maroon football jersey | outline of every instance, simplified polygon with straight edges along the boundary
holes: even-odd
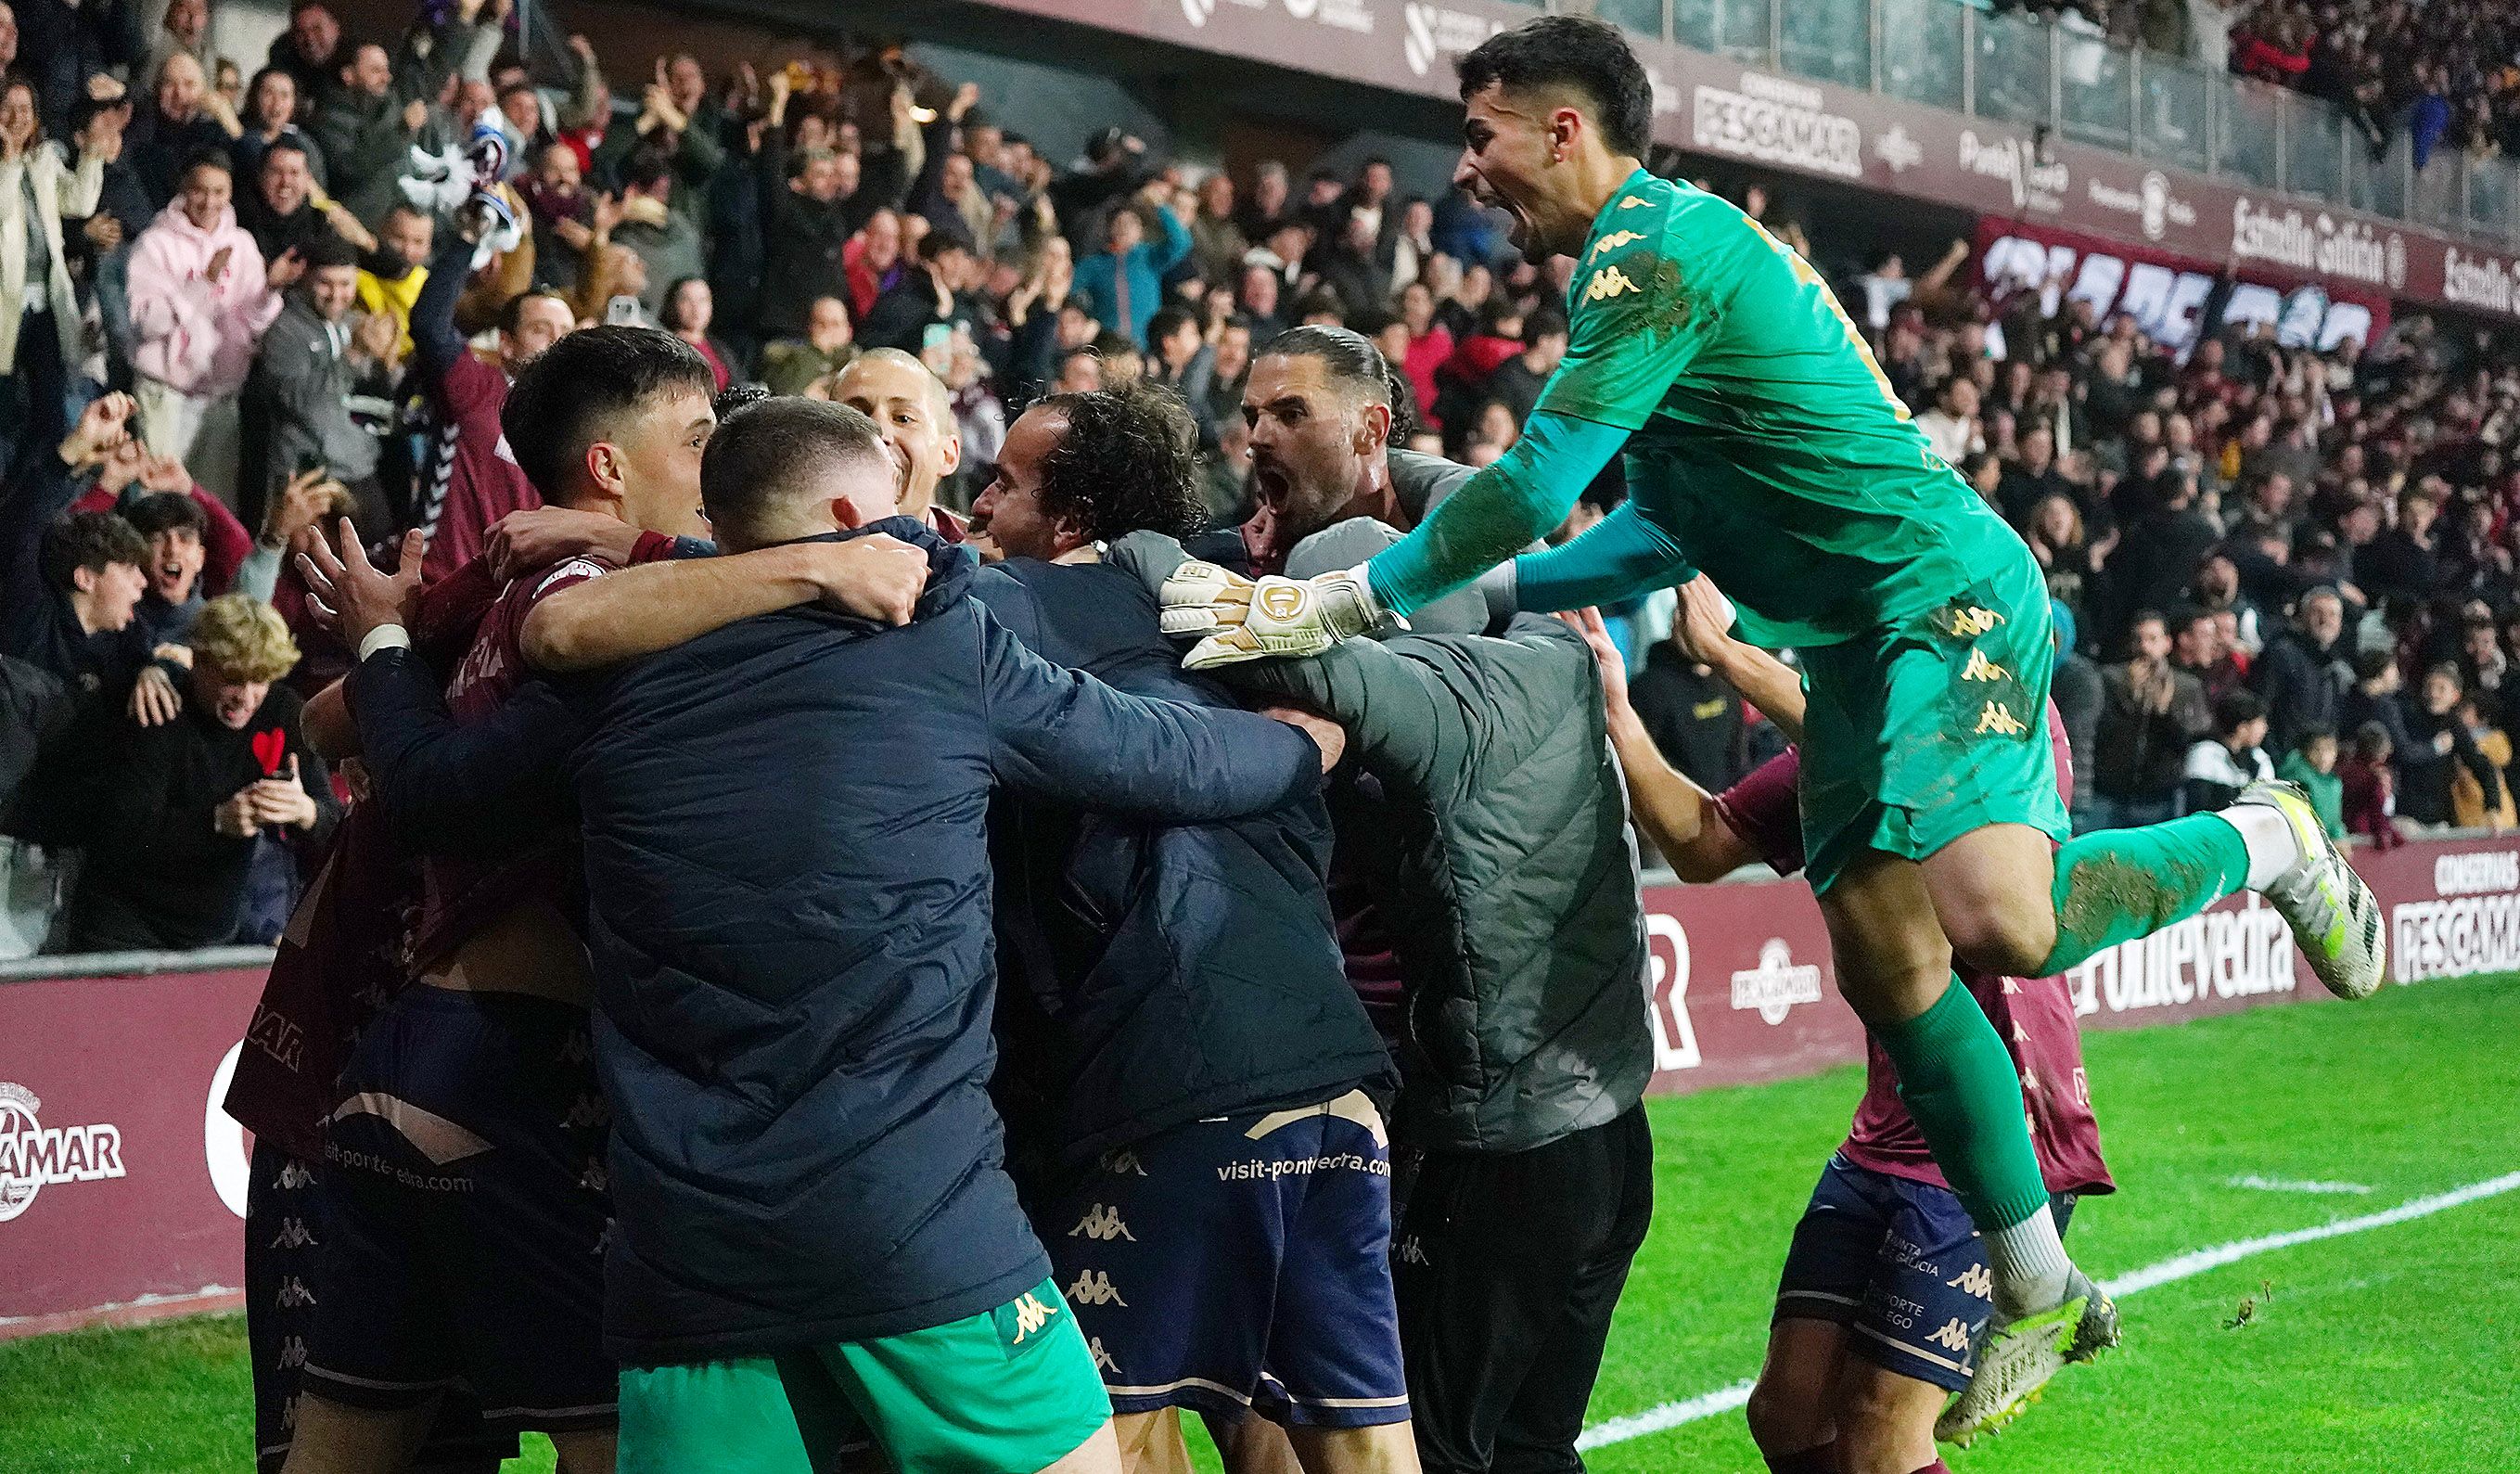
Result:
[[[2020,1075],[2033,1146],[2050,1191],[2089,1194],[2114,1190],[2101,1155],[2070,990],[2061,978],[2028,980],[1964,971],[1958,974],[2004,1041]],[[1896,1068],[1868,1030],[1866,1091],[1840,1153],[1856,1165],[1895,1177],[1949,1186],[1898,1093]],[[1781,876],[1798,871],[1805,862],[1796,793],[1799,750],[1787,749],[1713,799],[1717,813]],[[2047,712],[2061,792],[2071,804],[2072,773],[2065,734],[2052,703]]]

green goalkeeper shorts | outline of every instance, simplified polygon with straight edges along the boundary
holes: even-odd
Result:
[[[1822,892],[1868,848],[1914,861],[1929,856],[1967,832],[1990,825],[2022,823],[2061,840],[2071,832],[2045,718],[2054,656],[2049,603],[2038,566],[2024,547],[2016,559],[1957,599],[1894,628],[1801,651],[1809,687],[1799,790],[1809,879],[1815,892]]]
[[[623,1369],[620,1377],[618,1469],[627,1474],[811,1474],[833,1467],[838,1452],[873,1441],[896,1469],[926,1474],[1012,1474],[1045,1468],[1084,1444],[1112,1414],[1092,1354],[1057,1285],[1048,1280],[993,1311],[901,1335],[798,1349],[772,1357]]]

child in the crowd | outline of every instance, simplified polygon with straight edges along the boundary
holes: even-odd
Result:
[[[2321,726],[2306,730],[2293,751],[2287,754],[2277,776],[2304,788],[2331,838],[2344,839],[2349,834],[2344,816],[2344,783],[2337,772],[2339,745],[2335,733]]]
[[[2389,850],[2405,842],[2395,823],[2395,780],[2392,765],[2393,745],[2386,728],[2376,721],[2365,722],[2357,730],[2354,756],[2340,768],[2343,812],[2350,833],[2367,838],[2378,850]]]

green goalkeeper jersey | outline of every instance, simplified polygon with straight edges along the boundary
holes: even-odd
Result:
[[[2028,553],[2014,532],[1927,443],[1823,280],[1801,258],[1732,204],[1700,190],[1638,170],[1598,215],[1569,285],[1570,347],[1535,411],[1627,430],[1626,470],[1638,521],[1651,524],[1735,601],[1748,638],[1763,646],[1819,646],[1901,622],[1936,607]],[[1550,556],[1581,561],[1585,538]]]

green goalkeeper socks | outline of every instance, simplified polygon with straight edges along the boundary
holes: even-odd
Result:
[[[2238,829],[2222,815],[2201,814],[2138,828],[2099,830],[2074,838],[2057,852],[2053,889],[2057,930],[2054,948],[2040,971],[2043,977],[2063,972],[2112,945],[2150,934],[2243,887],[2250,874],[2250,852]]]
[[[2013,1060],[1984,1011],[1955,977],[1939,1000],[1916,1018],[1872,1029],[1899,1072],[1901,1095],[1954,1191],[1982,1232],[1991,1236],[2047,1210],[2049,1197],[2031,1145],[2019,1079]]]

